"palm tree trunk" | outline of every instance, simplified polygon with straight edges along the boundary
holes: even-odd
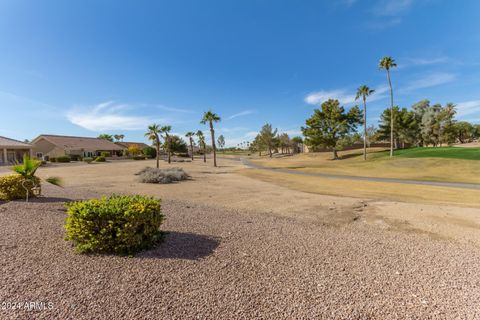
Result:
[[[364,160],[368,159],[367,158],[366,141],[367,128],[366,121],[366,98],[365,96],[363,97],[364,103],[364,135],[363,139],[364,145],[364,152],[363,157],[364,155]]]
[[[157,137],[156,146],[156,167],[158,170],[159,166],[159,161],[160,145],[159,140]]]
[[[214,167],[217,167],[216,158],[216,152],[215,137],[213,125],[212,121],[210,121],[210,129],[211,133],[212,145],[214,160]]]
[[[168,156],[168,162],[170,165],[171,161],[171,152],[170,137],[171,136],[167,135],[167,140]]]
[[[204,163],[206,163],[206,145],[204,141],[203,143],[203,153]]]
[[[194,160],[193,149],[193,140],[190,136],[190,144],[191,154],[191,158],[192,162]]]
[[[391,131],[390,133],[391,137],[390,153],[390,157],[393,157],[393,153],[394,135],[394,123],[393,104],[393,90],[391,82],[389,70],[387,68],[387,76],[389,84],[390,89],[391,105],[391,119],[390,117],[391,125]]]

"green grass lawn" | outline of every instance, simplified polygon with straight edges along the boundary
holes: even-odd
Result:
[[[476,160],[480,160],[480,148],[472,148],[450,147],[417,147],[419,148],[414,148],[395,150],[394,153],[395,156],[409,158],[448,158],[453,159]],[[388,156],[390,152],[386,151],[387,152],[381,152],[382,156]]]

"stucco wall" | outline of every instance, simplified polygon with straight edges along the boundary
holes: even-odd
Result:
[[[65,151],[62,149],[57,147],[53,144],[44,139],[40,139],[34,143],[33,144],[33,156],[36,157],[37,153],[42,152],[44,157],[45,156],[53,157],[57,157],[65,155]]]

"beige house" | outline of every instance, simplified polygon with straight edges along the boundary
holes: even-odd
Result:
[[[6,137],[0,136],[0,165],[4,165],[13,164],[17,162],[23,161],[23,156],[26,154],[32,157],[32,144],[26,143],[12,139]]]
[[[132,145],[136,145],[138,146],[140,150],[142,150],[150,146],[142,142],[128,142],[118,141],[120,142],[115,142],[115,144],[123,148],[124,150],[128,150],[128,148]]]
[[[52,157],[56,157],[68,155],[70,156],[93,157],[100,155],[101,152],[108,152],[112,155],[122,151],[123,148],[108,140],[89,137],[63,136],[57,135],[48,135],[42,134],[33,140],[32,143],[34,156],[39,159],[47,159]]]

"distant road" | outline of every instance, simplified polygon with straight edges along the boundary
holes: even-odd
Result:
[[[256,164],[244,158],[232,159],[235,160],[241,160],[243,164],[251,168],[275,172],[307,176],[316,177],[322,177],[335,179],[352,180],[360,181],[383,182],[404,184],[415,185],[422,185],[442,187],[457,188],[477,190],[480,190],[480,184],[468,183],[446,182],[415,180],[392,178],[373,177],[361,176],[344,175],[325,173],[315,173],[303,172],[294,170],[277,168],[268,167]]]

